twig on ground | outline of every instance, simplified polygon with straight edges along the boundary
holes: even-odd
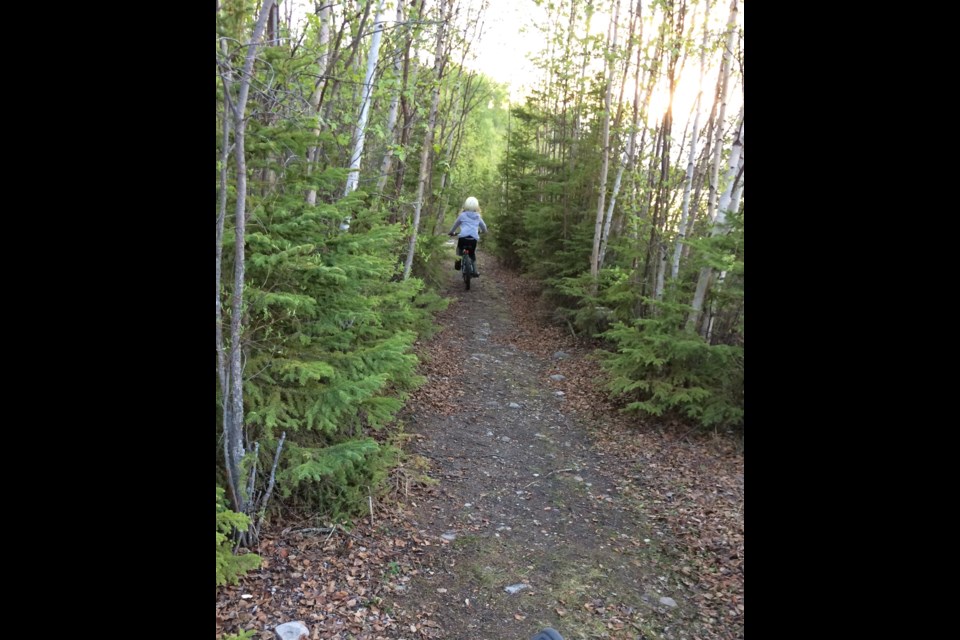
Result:
[[[524,486],[523,489],[525,489],[530,486],[556,473],[571,472],[577,470],[574,468],[569,468],[565,469],[556,470],[552,471],[540,478]]]
[[[336,530],[336,527],[309,527],[311,528],[295,529],[287,530],[291,533],[303,533],[307,534],[314,533],[331,533]],[[283,532],[286,533],[287,531]]]

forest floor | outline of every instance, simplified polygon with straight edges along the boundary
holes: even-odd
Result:
[[[481,276],[468,292],[452,267],[446,293],[453,303],[438,316],[439,333],[419,346],[424,384],[414,395],[400,418],[406,458],[392,475],[390,494],[370,503],[371,513],[344,527],[305,518],[283,523],[265,533],[258,550],[264,566],[242,578],[239,585],[217,588],[217,639],[249,629],[254,639],[273,639],[276,625],[297,620],[308,626],[310,639],[424,639],[527,640],[543,627],[554,627],[566,639],[731,640],[744,638],[743,565],[743,450],[741,441],[726,433],[704,434],[680,424],[625,415],[604,395],[592,346],[549,322],[550,310],[542,307],[537,286],[481,255]]]

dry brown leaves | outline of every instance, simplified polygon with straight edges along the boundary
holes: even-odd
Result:
[[[570,330],[548,325],[551,311],[543,305],[540,294],[542,287],[516,274],[501,273],[520,332],[509,341],[516,346],[549,358],[559,350],[570,354],[569,359],[552,359],[553,369],[547,373],[545,385],[564,393],[567,406],[582,415],[592,427],[596,446],[611,463],[609,471],[620,478],[617,483],[623,497],[636,500],[661,532],[671,537],[680,553],[674,560],[685,584],[698,594],[697,601],[702,621],[720,638],[742,638],[744,573],[743,462],[742,448],[731,434],[700,434],[689,425],[668,421],[652,421],[621,413],[621,405],[607,395],[602,386],[604,375],[594,354],[595,346],[576,339]],[[548,377],[556,372],[566,377],[558,382]]]
[[[244,576],[239,585],[222,587],[217,590],[217,638],[244,630],[256,630],[259,638],[274,638],[273,629],[284,622],[301,620],[311,629],[311,639],[352,637],[365,640],[378,640],[396,637],[399,623],[383,604],[385,597],[400,590],[417,572],[418,556],[433,543],[409,525],[398,511],[384,521],[384,513],[377,513],[379,521],[374,530],[368,522],[358,521],[352,531],[339,527],[307,527],[274,531],[264,536],[256,552],[262,557],[262,567]]]
[[[443,415],[451,415],[455,413],[460,399],[465,393],[462,385],[455,384],[460,370],[460,365],[451,355],[457,352],[452,345],[454,338],[448,328],[455,319],[458,305],[454,302],[446,309],[438,314],[436,322],[444,328],[428,342],[416,344],[416,352],[420,362],[419,373],[427,378],[427,382],[412,393],[407,406],[422,408],[427,407]]]
[[[496,277],[503,282],[519,330],[505,340],[514,346],[550,359],[552,366],[544,375],[544,386],[563,393],[567,407],[581,415],[591,427],[596,449],[609,461],[605,468],[619,487],[617,497],[637,503],[673,554],[667,560],[695,596],[706,638],[733,639],[743,637],[743,454],[737,443],[725,435],[703,436],[680,424],[646,421],[623,414],[601,387],[603,375],[592,355],[595,346],[576,341],[568,328],[549,325],[550,310],[541,305],[538,285],[500,268]],[[264,560],[264,566],[241,579],[241,585],[217,589],[217,638],[246,629],[258,630],[257,638],[274,638],[273,627],[284,622],[301,619],[310,627],[312,640],[352,637],[358,640],[376,640],[401,637],[438,638],[438,624],[428,613],[387,611],[385,602],[419,572],[419,556],[430,547],[444,542],[429,539],[406,519],[400,505],[392,512],[377,510],[374,529],[367,518],[358,521],[352,530],[285,529],[268,532],[257,551]],[[458,409],[458,363],[454,360],[456,303],[436,318],[444,329],[429,342],[417,345],[426,384],[412,394],[410,405],[450,415]],[[603,614],[610,638],[628,631],[620,628],[631,617],[598,601],[586,604],[595,615]],[[444,499],[437,489],[415,484],[400,494],[403,500]],[[553,360],[553,353],[563,350],[571,357]],[[556,372],[566,377],[560,382],[548,378]],[[563,617],[569,610],[558,606],[556,614]]]

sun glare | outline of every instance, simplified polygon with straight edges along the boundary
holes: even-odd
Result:
[[[509,86],[510,103],[522,103],[530,92],[542,82],[542,72],[529,58],[544,55],[547,48],[547,37],[538,27],[548,24],[547,9],[533,0],[486,0],[488,6],[484,16],[482,33],[471,45],[465,65]],[[699,55],[689,53],[674,92],[673,109],[674,133],[679,134],[692,120],[695,102],[700,89]],[[646,116],[647,125],[653,126],[661,121],[668,105],[669,89],[666,80],[661,80],[651,93]],[[711,66],[704,75],[702,113],[710,109],[718,75],[717,56],[713,54],[708,61]],[[714,3],[711,10],[709,30],[714,34],[722,33],[727,17],[726,4]],[[611,13],[597,9],[591,19],[590,32],[601,37],[606,36]],[[485,0],[461,0],[460,20],[465,21],[467,15],[474,15]],[[728,114],[736,112],[742,102],[742,89],[737,86],[730,86]],[[302,25],[302,18],[312,5],[304,0],[292,0],[294,22]],[[634,97],[633,71],[631,71],[623,90],[624,108],[629,109]],[[626,4],[622,4],[617,45],[622,48],[626,37]],[[702,5],[698,5],[697,14],[687,18],[697,20],[694,38],[699,46],[702,32]],[[656,19],[647,11],[643,28],[645,34],[654,33],[659,26]],[[393,0],[386,0],[384,17],[390,27],[394,21]],[[602,72],[602,60],[594,60],[587,74]],[[433,51],[423,50],[424,60],[432,63]],[[739,8],[739,25],[743,25],[743,2]],[[619,95],[617,76],[615,83],[613,100]],[[472,33],[464,23],[457,28]]]

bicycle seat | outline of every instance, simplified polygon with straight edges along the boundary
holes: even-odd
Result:
[[[531,640],[563,640],[562,636],[558,632],[551,628],[545,628],[532,638]]]

